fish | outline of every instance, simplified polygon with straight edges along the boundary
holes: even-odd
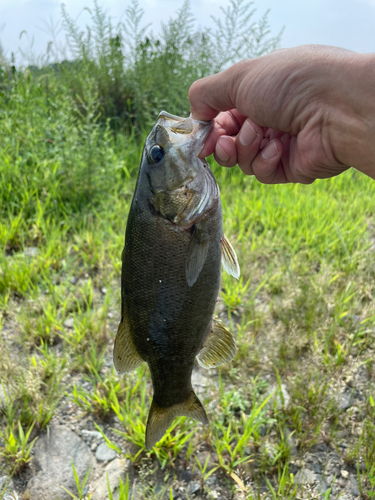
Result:
[[[133,370],[145,361],[149,366],[153,387],[153,398],[148,417],[145,435],[145,444],[147,451],[159,441],[177,416],[187,416],[207,425],[208,421],[206,413],[192,386],[191,377],[196,358],[202,368],[208,369],[232,360],[237,352],[234,337],[214,314],[220,286],[221,266],[231,275],[239,280],[240,271],[235,251],[223,231],[223,218],[219,187],[207,161],[197,157],[212,127],[212,122],[201,122],[190,117],[184,118],[162,111],[145,142],[136,186],[127,221],[124,248],[122,253],[121,290],[121,319],[115,341],[113,355],[114,366],[119,374]]]

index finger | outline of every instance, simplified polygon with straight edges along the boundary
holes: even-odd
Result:
[[[219,111],[224,111],[236,107],[232,99],[232,79],[228,77],[228,72],[224,70],[224,72],[206,77],[196,81],[192,84],[189,90],[189,98],[191,105],[192,118],[203,121],[207,121],[211,120],[217,116]],[[218,98],[214,98],[214,96],[218,96]]]
[[[236,109],[232,109],[232,110],[220,113],[214,120],[214,124],[210,133],[205,142],[204,146],[198,157],[203,158],[210,155],[214,152],[217,141],[220,136],[227,135],[232,136],[237,135],[242,125],[246,118],[239,113]]]

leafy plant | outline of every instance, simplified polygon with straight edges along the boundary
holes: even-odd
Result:
[[[124,387],[122,387],[121,382],[113,379],[111,376],[106,379],[102,380],[99,379],[95,384],[93,391],[88,391],[78,385],[74,384],[72,392],[72,399],[76,404],[87,412],[93,413],[95,415],[104,420],[107,418],[112,410],[113,400],[118,401],[118,397],[124,393]],[[86,379],[90,382],[90,378]]]
[[[17,430],[13,423],[9,424],[4,431],[0,429],[0,439],[4,444],[2,448],[0,448],[0,456],[2,456],[10,468],[12,475],[18,474],[32,459],[31,452],[34,444],[38,437],[29,442],[30,435],[33,429],[34,425],[30,426],[28,430],[25,434],[20,422],[18,422]]]
[[[86,492],[86,488],[85,488],[87,481],[89,477],[90,471],[91,468],[88,469],[81,483],[79,477],[75,468],[73,460],[72,460],[71,464],[74,477],[76,484],[78,495],[77,497],[74,493],[73,493],[63,486],[62,487],[69,495],[74,500],[83,500],[87,498],[87,500],[89,500],[92,498],[92,494],[89,493],[87,497]]]

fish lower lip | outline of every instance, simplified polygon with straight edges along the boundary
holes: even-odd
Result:
[[[199,153],[203,148],[203,146],[208,136],[212,129],[214,121],[209,121],[211,122],[198,122],[197,126],[194,130],[192,134],[196,143],[196,146],[197,156]]]

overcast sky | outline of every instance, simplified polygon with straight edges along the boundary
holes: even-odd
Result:
[[[304,44],[314,43],[334,45],[360,52],[375,52],[375,0],[266,0],[262,1],[256,0],[253,5],[257,10],[256,16],[262,15],[267,9],[271,9],[269,18],[272,34],[276,34],[285,25],[285,31],[282,38],[282,47],[289,47]],[[50,38],[38,28],[43,27],[43,21],[53,20],[55,24],[60,20],[61,4],[65,3],[68,13],[75,18],[79,15],[79,23],[84,26],[89,20],[88,12],[81,12],[85,6],[92,7],[92,0],[10,0],[0,0],[0,40],[8,57],[12,51],[16,52],[19,46],[26,48],[34,36],[34,49],[36,53],[44,52]],[[170,18],[182,4],[182,0],[139,0],[145,12],[144,21],[153,23],[153,31],[157,33],[161,21]],[[190,0],[199,26],[212,26],[211,15],[220,16],[219,5],[227,6],[230,0]],[[99,0],[100,4],[105,5],[114,21],[119,20],[128,4],[127,0]],[[20,41],[19,36],[22,30],[27,30],[29,41],[24,35]],[[20,61],[19,54],[16,61]]]

